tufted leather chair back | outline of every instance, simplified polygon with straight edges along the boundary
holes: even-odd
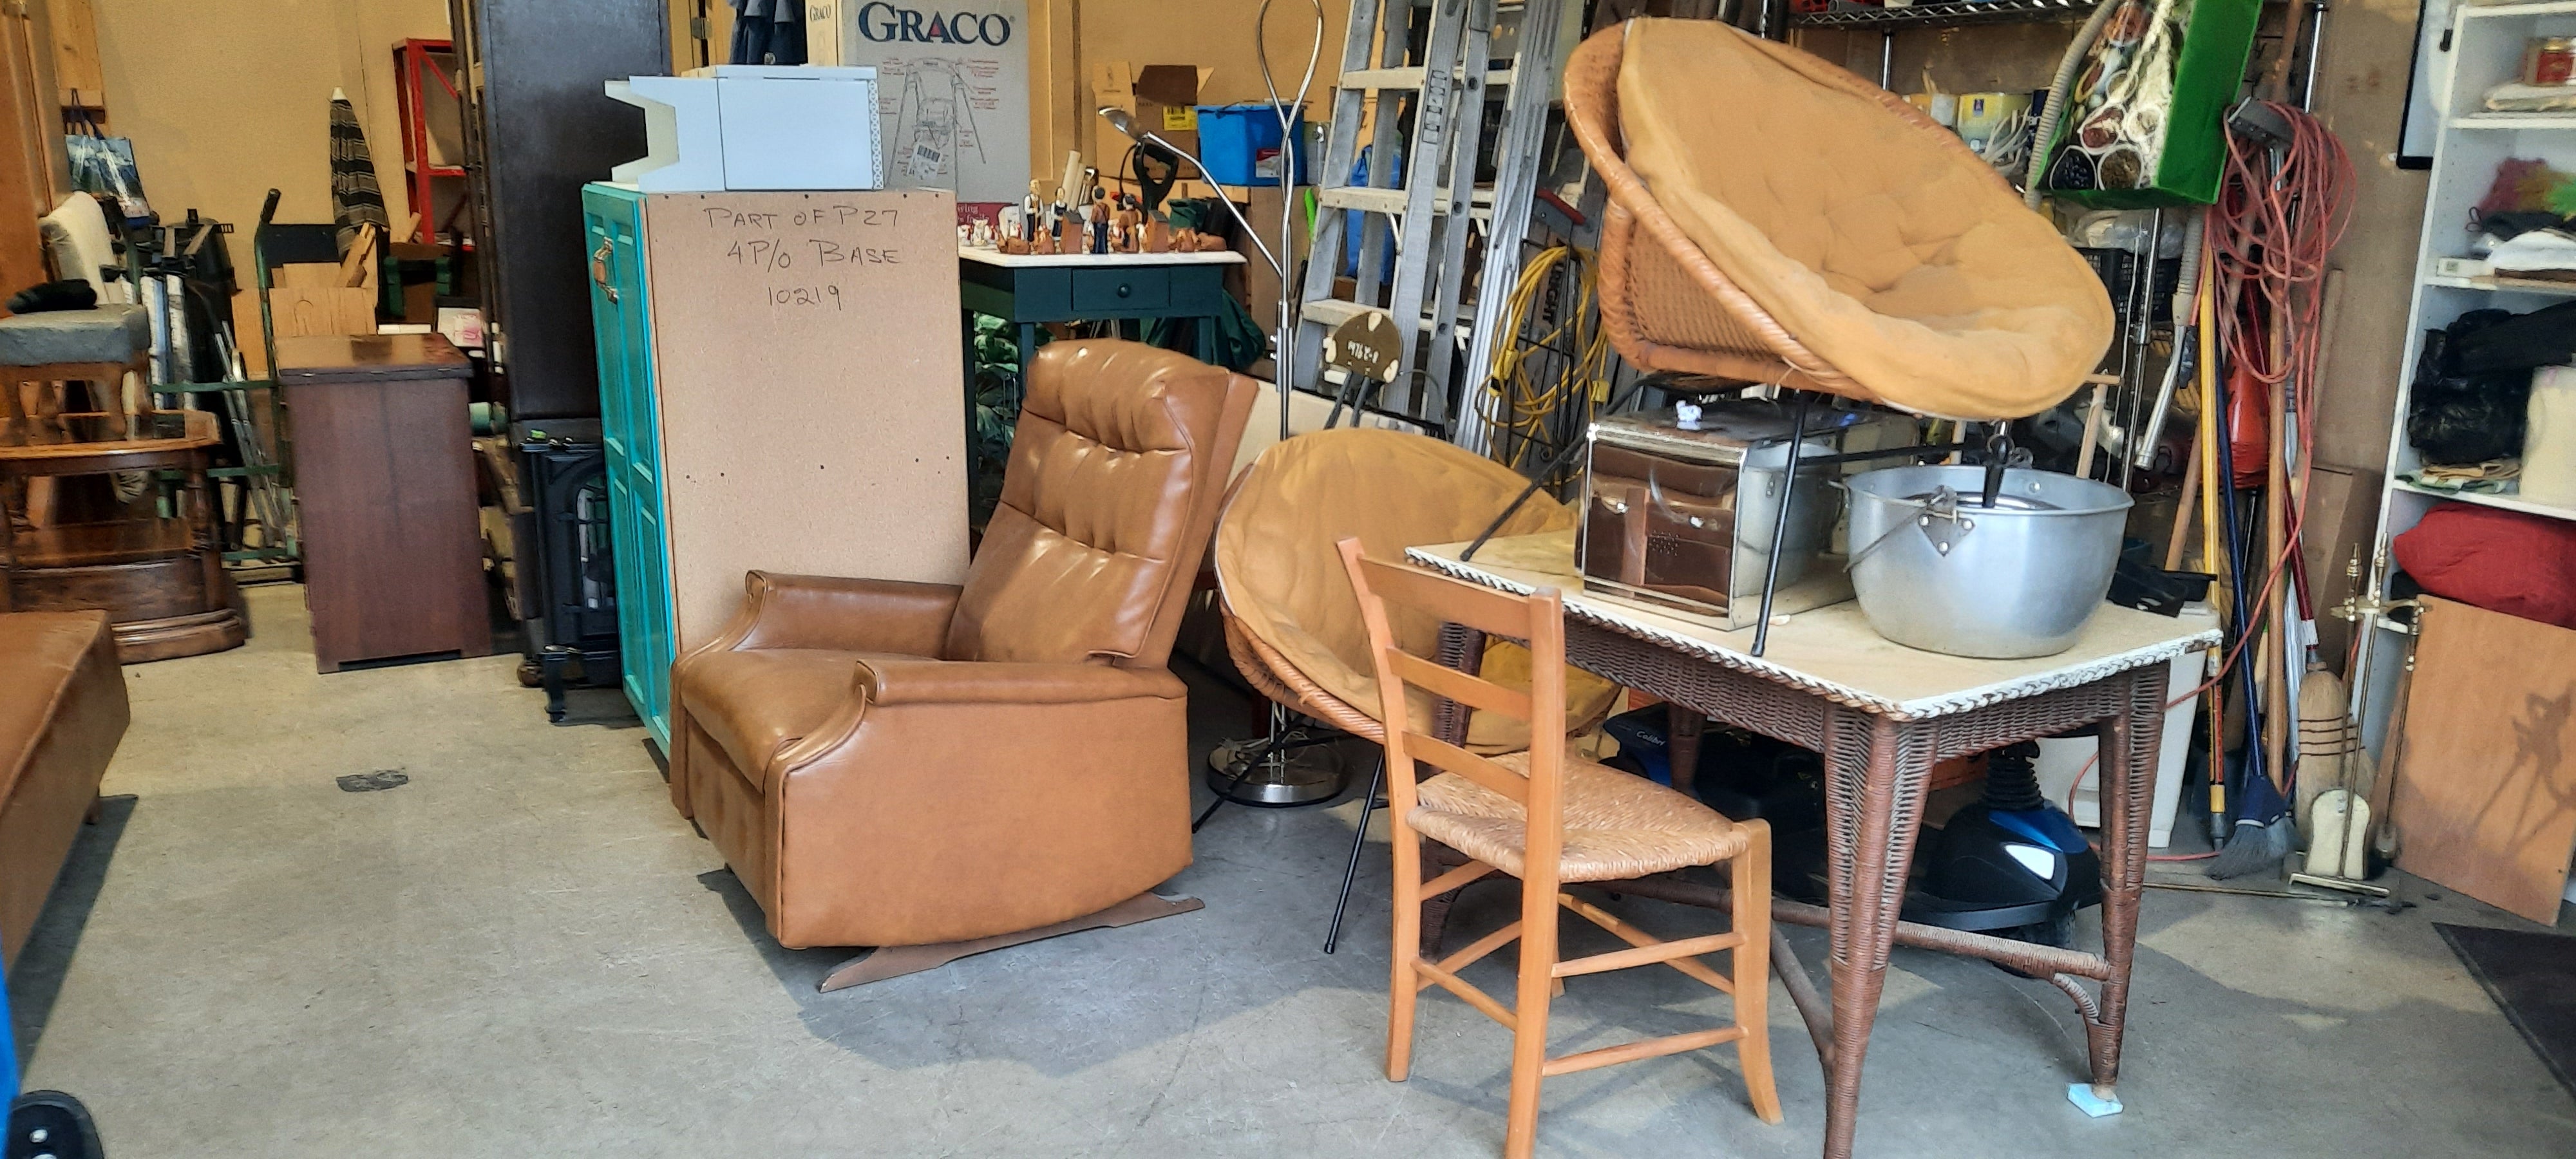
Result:
[[[968,574],[942,653],[950,661],[1096,662],[1158,668],[1165,663],[1212,528],[1257,388],[1252,381],[1175,353],[1117,339],[1052,343],[1035,356],[1000,499]]]

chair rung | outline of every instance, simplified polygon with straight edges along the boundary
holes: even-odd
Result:
[[[1517,1030],[1517,1020],[1513,1013],[1484,991],[1431,963],[1417,958],[1414,969],[1507,1028]]]
[[[1514,921],[1445,958],[1438,963],[1438,967],[1453,974],[1520,936],[1522,922]]]
[[[1559,893],[1561,904],[1605,930],[1639,948],[1663,946],[1660,941],[1631,926],[1604,910],[1570,894]],[[1693,957],[1676,957],[1662,960],[1663,964],[1716,989],[1731,994],[1736,993],[1730,981]]]
[[[1542,1077],[1552,1077],[1632,1061],[1690,1051],[1735,1041],[1743,1037],[1744,1029],[1736,1025],[1713,1030],[1687,1033],[1633,1042],[1550,1059],[1541,1068]]]
[[[1692,957],[1734,948],[1744,944],[1741,935],[1731,932],[1665,942],[1558,962],[1552,970],[1555,977],[1569,977],[1652,964],[1669,963],[1676,959]]]
[[[1478,862],[1471,861],[1425,882],[1421,888],[1420,896],[1427,897],[1437,896],[1461,888],[1496,872],[1494,867]]]

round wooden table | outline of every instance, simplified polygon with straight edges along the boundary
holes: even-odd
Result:
[[[213,448],[222,442],[215,415],[189,410],[135,414],[69,413],[38,417],[14,416],[0,428],[0,510],[7,520],[0,538],[0,611],[103,609],[110,615],[122,662],[132,663],[214,652],[238,646],[248,638],[248,620],[237,589],[224,570],[206,473]],[[172,498],[173,513],[58,524],[29,510],[35,479],[178,470],[185,481]]]

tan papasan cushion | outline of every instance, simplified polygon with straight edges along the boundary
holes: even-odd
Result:
[[[1269,448],[1239,479],[1218,526],[1214,556],[1222,597],[1238,623],[1320,687],[1374,719],[1383,719],[1360,608],[1334,546],[1342,538],[1356,535],[1372,557],[1401,560],[1405,547],[1470,540],[1510,502],[1528,481],[1508,468],[1437,439],[1387,430],[1362,428],[1305,433]],[[1569,728],[1594,722],[1604,713],[1618,688],[1590,674],[1569,667],[1567,686]],[[1529,729],[1519,720],[1480,712],[1471,717],[1468,743],[1482,752],[1526,748]],[[1571,527],[1572,513],[1544,493],[1533,496],[1497,534],[1516,535]],[[1439,624],[1426,615],[1394,609],[1397,644],[1421,656],[1435,651]],[[1485,672],[1498,682],[1527,687],[1526,652],[1518,663],[1489,651]],[[1417,728],[1429,729],[1431,699],[1418,689],[1408,690]]]
[[[1686,235],[1791,335],[1892,406],[1966,420],[2023,417],[2047,409],[2071,394],[2098,364],[2112,336],[2113,310],[2098,277],[2046,219],[2028,209],[1991,167],[1852,85],[1866,83],[1802,51],[1708,20],[1639,19],[1628,23],[1617,88],[1627,162]]]

